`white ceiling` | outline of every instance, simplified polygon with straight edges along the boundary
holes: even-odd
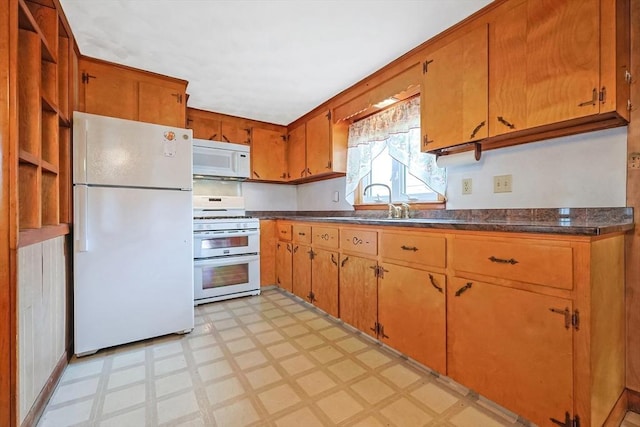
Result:
[[[82,54],[187,80],[190,107],[286,125],[423,42],[488,4],[489,0],[116,0],[60,0]]]

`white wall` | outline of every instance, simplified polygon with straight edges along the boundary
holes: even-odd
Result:
[[[244,182],[242,188],[246,210],[259,211],[293,211],[298,210],[297,201],[297,191],[296,186],[292,185],[276,184],[258,183]]]
[[[345,210],[353,211],[353,206],[345,200],[346,177],[341,177],[332,179],[303,184],[297,186],[297,202],[298,210],[303,211],[328,210],[332,211]],[[337,197],[337,201],[333,200]]]
[[[626,207],[626,149],[627,131],[626,127],[611,129],[484,152],[480,161],[471,165],[448,167],[447,209],[589,207]],[[512,174],[512,193],[493,193],[493,176]],[[461,181],[466,178],[472,178],[472,194],[462,195]]]
[[[470,165],[448,167],[447,209],[535,208],[578,207],[626,207],[626,147],[627,131],[626,127],[611,129],[483,152],[481,160]],[[320,211],[353,210],[353,206],[344,199],[345,177],[297,185],[287,185],[252,183],[242,184],[248,210],[281,210]],[[511,174],[513,191],[509,193],[493,193],[493,176]],[[465,178],[472,178],[472,195],[462,195],[461,181]],[[333,196],[338,191],[338,202],[333,202]]]

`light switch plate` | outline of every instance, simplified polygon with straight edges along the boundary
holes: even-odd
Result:
[[[494,176],[494,193],[501,193],[512,192],[512,175],[511,174],[507,175]]]

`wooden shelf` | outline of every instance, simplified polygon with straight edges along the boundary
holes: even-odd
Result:
[[[41,93],[42,97],[47,99],[49,103],[55,107],[57,113],[58,97],[57,68],[58,68],[56,64],[50,62],[42,61],[41,66]]]
[[[27,246],[55,238],[61,236],[66,235],[70,233],[70,226],[66,223],[56,225],[46,226],[36,229],[24,229],[19,232],[19,237],[18,246],[21,247]]]
[[[40,123],[41,109],[40,86],[40,67],[41,63],[39,38],[37,34],[24,30],[19,30],[18,66],[18,104],[19,130],[19,148],[39,156],[41,132]]]
[[[42,111],[42,122],[41,151],[41,156],[43,160],[57,167],[58,163],[59,150],[58,145],[58,138],[59,134],[58,127],[58,114],[46,111]]]
[[[41,96],[42,104],[42,108],[47,111],[58,114],[59,113],[58,108],[55,102],[48,96],[44,93],[42,93]]]
[[[40,179],[40,167],[27,163],[19,163],[19,185],[18,189],[19,197],[19,221],[21,229],[30,228],[40,228],[41,224]]]
[[[50,163],[44,160],[41,161],[41,166],[43,173],[47,172],[48,173],[58,174],[59,170],[59,168],[53,164]]]
[[[64,116],[68,120],[70,113],[69,103],[70,87],[70,65],[69,61],[70,51],[70,47],[69,38],[62,36],[65,27],[60,23],[59,33],[61,34],[58,44],[58,75],[58,101],[57,103],[60,117]]]
[[[36,33],[38,36],[42,46],[42,58],[46,61],[55,63],[57,59],[57,55],[55,54],[39,24],[24,0],[18,0],[19,6],[19,28]],[[56,13],[54,9],[53,13]]]
[[[41,182],[41,217],[42,225],[59,225],[59,192],[57,171],[54,173],[43,170]]]
[[[30,164],[34,166],[40,166],[41,161],[39,156],[37,156],[24,150],[20,150],[19,153],[19,159],[20,163],[26,163]]]
[[[72,71],[71,62],[72,54],[69,36],[62,17],[56,7],[58,3],[47,0],[18,0],[18,89],[18,211],[20,234],[20,244],[24,244],[23,237],[34,242],[44,240],[51,235],[51,231],[64,234],[68,233],[68,226],[60,229],[60,221],[68,223],[72,220],[71,197],[71,93]],[[30,233],[23,230],[35,230]]]

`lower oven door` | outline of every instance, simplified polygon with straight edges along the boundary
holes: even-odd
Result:
[[[194,231],[194,258],[205,258],[222,256],[235,255],[259,252],[260,248],[259,230],[255,229],[247,229],[243,230],[200,231]]]
[[[260,266],[259,255],[244,255],[201,259],[194,260],[194,289],[195,305],[203,303],[249,295],[258,295],[260,290]]]

